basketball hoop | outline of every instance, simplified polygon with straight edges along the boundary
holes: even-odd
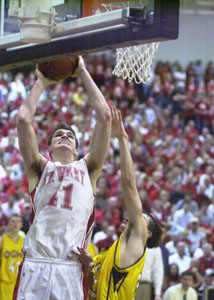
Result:
[[[154,42],[152,43],[145,44],[130,46],[131,47],[120,48],[116,49],[116,64],[112,73],[117,77],[121,77],[125,80],[126,79],[130,82],[134,80],[136,84],[146,83],[150,80],[151,76],[151,72],[152,62],[155,54],[158,49],[160,42]],[[108,4],[101,4],[105,11],[111,11],[119,8],[113,7],[111,1],[113,0],[107,0]],[[123,1],[123,7],[127,7],[128,3],[127,0]],[[97,13],[101,13],[100,9]]]
[[[134,80],[136,84],[146,83],[150,80],[151,76],[151,68],[153,59],[156,52],[159,46],[159,42],[155,43],[145,44],[132,46],[130,47],[120,48],[116,50],[116,64],[114,69],[112,73],[116,76],[126,79],[130,82]]]

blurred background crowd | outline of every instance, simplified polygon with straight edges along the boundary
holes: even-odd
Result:
[[[140,283],[145,283],[152,287],[154,296],[160,296],[169,287],[180,282],[182,272],[189,271],[194,273],[193,285],[201,299],[205,299],[203,294],[206,286],[214,285],[214,61],[204,65],[200,60],[191,62],[185,68],[178,62],[171,63],[160,60],[154,64],[150,83],[137,85],[112,76],[113,62],[106,54],[85,57],[87,68],[104,95],[109,104],[113,104],[121,110],[130,143],[130,147],[136,171],[137,186],[144,209],[154,215],[162,224],[164,233],[161,248],[152,255],[161,255],[161,259],[156,259],[156,266],[153,266],[155,259],[146,267]],[[31,210],[30,198],[27,191],[28,185],[19,151],[16,128],[16,116],[20,105],[35,82],[34,72],[0,73],[0,229],[2,235],[7,229],[8,218],[13,214],[20,214],[23,219],[22,236],[29,230]],[[80,142],[79,157],[83,156],[88,151],[90,135],[95,122],[94,115],[88,103],[86,94],[80,80],[73,77],[50,87],[41,95],[36,115],[34,126],[41,153],[48,157],[47,144],[48,136],[60,120],[72,125]],[[125,217],[125,213],[120,184],[120,171],[119,146],[116,140],[112,140],[110,152],[97,186],[96,205],[96,222],[92,240],[98,252],[102,247],[109,247],[117,237],[121,222]]]

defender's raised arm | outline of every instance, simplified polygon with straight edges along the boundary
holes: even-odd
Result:
[[[112,135],[118,139],[120,148],[120,161],[121,177],[121,181],[123,196],[128,217],[129,224],[135,229],[137,236],[144,240],[143,242],[144,246],[147,239],[147,226],[146,222],[142,216],[142,206],[140,198],[137,189],[136,184],[134,167],[129,147],[128,136],[125,130],[122,119],[121,112],[114,107],[111,107],[112,121]]]

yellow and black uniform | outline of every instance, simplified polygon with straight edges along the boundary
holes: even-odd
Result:
[[[143,254],[136,263],[126,268],[120,268],[120,254],[121,236],[107,251],[101,251],[101,253],[94,258],[95,265],[89,277],[89,287],[88,296],[87,300],[95,300],[93,299],[102,300],[133,300],[135,296],[137,287],[139,283],[139,279],[143,269],[145,259],[146,247]]]
[[[98,251],[97,247],[91,242],[90,241],[88,248],[88,253],[91,254],[93,258],[97,255]]]
[[[18,268],[20,263],[21,262],[23,257],[22,250],[24,239],[23,237],[19,236],[19,237],[16,243],[9,234],[4,234],[2,237],[2,243],[1,254],[0,259],[1,257],[0,278],[0,299],[3,300],[12,300],[14,287],[16,282],[18,272]]]

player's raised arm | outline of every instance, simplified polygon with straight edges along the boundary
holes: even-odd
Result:
[[[48,85],[52,83],[52,82],[48,80],[37,70],[36,71],[37,79],[33,87],[28,95],[24,101],[21,105],[18,113],[17,122],[18,137],[20,150],[24,163],[24,167],[28,177],[29,181],[29,191],[31,191],[38,182],[39,178],[38,174],[43,170],[46,160],[45,158],[40,155],[35,133],[33,127],[33,121],[37,106],[38,101],[42,93]]]
[[[120,149],[120,158],[121,180],[123,196],[128,217],[128,225],[123,233],[128,237],[124,240],[130,240],[129,245],[130,250],[129,253],[133,253],[137,247],[145,246],[146,242],[149,248],[151,248],[159,246],[161,238],[161,233],[162,231],[160,225],[153,217],[145,213],[142,213],[142,206],[140,198],[137,190],[135,176],[135,172],[133,163],[129,147],[128,141],[128,137],[124,128],[122,119],[120,111],[115,108],[116,107],[111,107],[112,123],[112,135],[118,138]]]
[[[129,222],[132,226],[133,225],[139,235],[142,236],[145,230],[145,241],[147,238],[147,225],[145,221],[142,217],[142,206],[140,198],[136,187],[136,183],[134,167],[129,147],[128,140],[128,136],[125,130],[123,123],[121,114],[119,110],[112,106],[111,108],[112,122],[112,135],[118,139],[120,148],[120,161],[121,177],[122,191]]]
[[[95,111],[96,115],[96,125],[93,132],[90,145],[90,149],[89,153],[86,157],[87,162],[93,187],[95,189],[96,180],[97,180],[99,176],[105,159],[108,153],[109,149],[110,139],[111,117],[110,109],[106,102],[105,98],[100,91],[91,77],[84,64],[82,57],[80,56],[78,67],[75,73],[80,77],[82,81],[88,95],[90,104]]]

